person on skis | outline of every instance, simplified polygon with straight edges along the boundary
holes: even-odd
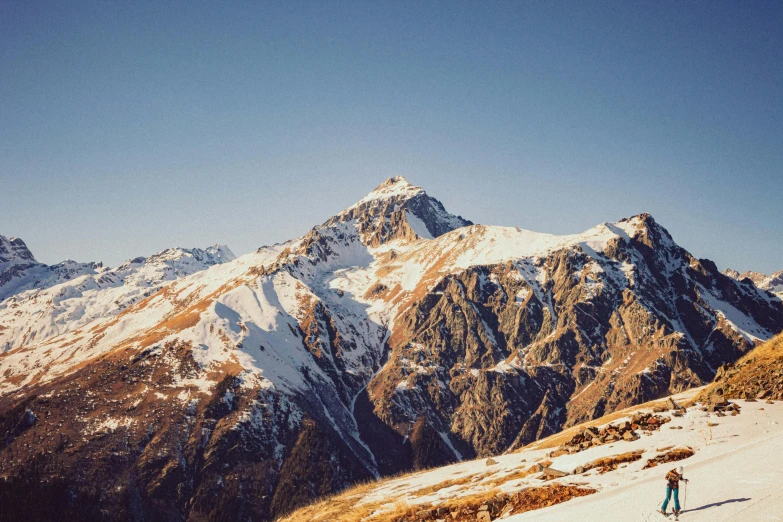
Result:
[[[676,517],[680,512],[680,507],[678,495],[679,485],[680,481],[688,482],[688,480],[683,478],[683,468],[681,466],[668,472],[665,478],[667,482],[666,497],[661,509],[661,513],[665,515],[668,504],[673,493],[674,501],[674,513]]]

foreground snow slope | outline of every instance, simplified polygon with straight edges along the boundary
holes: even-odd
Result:
[[[383,513],[392,511],[402,504],[429,509],[457,498],[465,498],[490,492],[513,493],[528,488],[554,484],[573,485],[596,489],[597,493],[550,507],[500,518],[505,521],[574,521],[578,520],[641,521],[662,519],[654,511],[662,502],[665,491],[664,475],[675,466],[682,465],[689,481],[680,498],[683,507],[682,521],[783,521],[783,430],[783,403],[740,401],[741,415],[720,417],[702,410],[700,403],[690,407],[682,417],[675,417],[666,412],[659,414],[672,419],[662,429],[645,434],[638,440],[630,442],[623,441],[592,448],[578,453],[551,458],[547,456],[563,439],[562,434],[545,439],[518,452],[494,457],[495,465],[481,459],[399,477],[381,482],[373,487],[364,486],[343,495],[349,499],[356,494],[353,510],[365,510],[371,513],[369,520],[385,520]],[[615,456],[634,451],[643,451],[641,459],[603,474],[594,469],[582,474],[573,474],[577,467],[586,465],[600,458]],[[519,479],[503,480],[535,464],[551,460],[550,468],[570,474],[558,479],[543,481],[538,473]],[[696,453],[689,458],[644,469],[647,461],[672,449],[689,447]],[[600,420],[592,425],[618,424],[638,412],[651,412],[652,402]],[[694,389],[673,397],[678,402],[688,401],[702,389]],[[289,519],[300,520],[301,513],[296,513]],[[311,520],[322,520],[317,514]]]
[[[682,462],[685,475],[690,481],[685,487],[681,502],[685,500],[681,520],[698,522],[741,521],[783,521],[783,429],[783,403],[769,405],[762,401],[751,403],[739,401],[743,412],[736,417],[711,418],[707,413],[692,411],[672,423],[683,426],[684,430],[664,430],[641,440],[635,445],[646,450],[642,460],[604,476],[587,477],[586,483],[600,487],[599,493],[540,510],[509,517],[507,521],[547,521],[602,520],[621,521],[661,519],[651,512],[663,501],[665,486],[663,475],[678,463],[667,464],[641,471],[648,453],[653,453],[656,447],[685,444],[695,448],[696,454]],[[711,438],[707,422],[718,423],[711,429]]]

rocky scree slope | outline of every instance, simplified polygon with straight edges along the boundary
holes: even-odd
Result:
[[[447,211],[420,188],[399,177],[389,179],[363,199],[301,237],[179,278],[118,312],[50,337],[20,344],[17,332],[0,362],[0,498],[23,504],[28,491],[68,499],[58,506],[66,518],[71,506],[92,506],[110,520],[270,520],[316,498],[368,478],[511,450],[565,428],[621,408],[709,382],[720,365],[734,360],[783,329],[783,306],[771,295],[721,274],[711,261],[695,259],[646,213],[570,236],[552,236],[513,228],[476,225]],[[28,517],[46,518],[41,506],[29,505]]]

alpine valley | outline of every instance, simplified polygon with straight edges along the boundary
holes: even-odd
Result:
[[[601,224],[577,235],[556,236],[509,227],[477,225],[446,211],[441,203],[402,177],[394,177],[302,237],[236,258],[225,245],[199,249],[173,248],[111,269],[95,263],[40,264],[21,239],[0,237],[0,520],[77,520],[142,521],[273,520],[320,497],[373,478],[507,452],[605,414],[710,383],[719,370],[783,330],[783,310],[776,279],[720,272],[712,261],[692,257],[649,213]]]

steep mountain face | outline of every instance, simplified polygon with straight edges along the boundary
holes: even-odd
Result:
[[[111,520],[269,520],[315,498],[370,477],[509,450],[573,424],[711,380],[717,369],[783,329],[783,307],[777,298],[720,273],[711,261],[695,259],[646,213],[570,236],[553,236],[512,228],[475,225],[450,213],[420,188],[399,177],[389,179],[363,199],[301,237],[162,284],[150,294],[112,313],[52,335],[36,333],[33,341],[5,315],[0,316],[11,349],[0,355],[0,478],[0,498],[16,501],[32,491],[63,499],[58,512],[66,520],[75,499]],[[15,303],[22,316],[33,301]],[[35,520],[38,507],[32,506],[25,515]],[[95,296],[109,295],[111,289],[97,288]]]
[[[37,263],[20,238],[15,240],[17,249],[14,257],[5,256],[9,267],[4,273],[9,274],[8,284],[3,288],[7,294],[0,301],[0,353],[23,345],[45,340],[90,323],[99,318],[111,317],[134,303],[152,295],[169,282],[192,274],[214,265],[234,260],[236,256],[224,245],[217,245],[204,250],[176,248],[164,250],[147,258],[140,257],[127,261],[113,270],[94,263],[84,264],[68,261],[50,266]],[[3,239],[0,235],[0,246]]]
[[[770,275],[766,275],[759,272],[748,271],[741,274],[737,270],[727,269],[723,273],[739,281],[748,279],[759,288],[774,294],[779,298],[783,300],[783,270],[775,272]]]
[[[749,287],[721,275],[712,262],[692,258],[647,214],[612,224],[601,225],[581,235],[555,242],[550,238],[509,229],[475,226],[432,243],[425,265],[451,267],[415,288],[423,295],[397,316],[389,343],[392,357],[368,387],[378,416],[404,434],[421,416],[455,446],[454,454],[487,455],[514,448],[561,429],[614,410],[707,382],[721,363],[735,359],[781,328],[781,308]],[[444,243],[459,238],[474,257],[468,262],[461,249],[450,252]]]

